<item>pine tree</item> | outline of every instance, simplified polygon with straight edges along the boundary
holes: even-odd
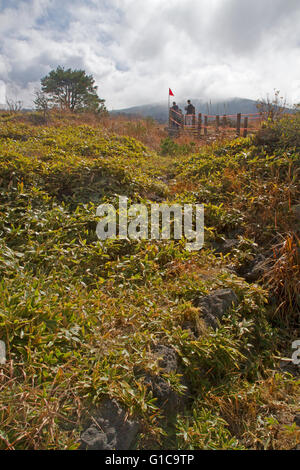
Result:
[[[92,75],[87,75],[84,70],[79,70],[65,69],[59,66],[56,70],[52,70],[48,75],[41,79],[41,92],[48,95],[50,104],[54,107],[58,107],[61,109],[73,111],[86,110],[96,112],[107,112],[104,104],[105,100],[99,98],[97,94],[97,86],[94,85],[95,81]]]

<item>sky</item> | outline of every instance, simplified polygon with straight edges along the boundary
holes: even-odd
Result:
[[[217,100],[235,97],[258,99],[272,94],[275,88],[292,104],[300,102],[300,0],[294,0],[0,0],[0,103],[5,103],[6,98],[22,101],[24,106],[31,108],[35,90],[40,88],[40,79],[58,66],[75,69],[82,69],[95,78],[99,96],[105,99],[108,109],[117,109],[167,100],[169,87],[173,90],[176,99],[199,98]]]

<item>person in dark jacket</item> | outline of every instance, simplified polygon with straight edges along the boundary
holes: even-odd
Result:
[[[173,104],[171,108],[173,110],[178,112],[179,108],[177,104],[175,103],[177,102],[173,102]]]
[[[173,104],[171,108],[170,108],[171,126],[173,127],[177,127],[177,129],[180,125],[179,107],[178,106],[175,101]]]
[[[188,105],[185,108],[187,116],[188,115],[195,115],[195,108],[193,104],[192,105],[191,100],[189,100],[187,101]]]
[[[186,125],[193,125],[195,121],[195,108],[193,104],[192,105],[191,100],[189,100],[187,101],[187,105],[185,108],[186,112],[186,116],[185,121],[186,121]]]

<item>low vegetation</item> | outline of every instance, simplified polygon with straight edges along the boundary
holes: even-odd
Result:
[[[134,446],[139,449],[291,449],[299,444],[299,429],[294,421],[299,411],[299,371],[288,362],[292,355],[292,341],[299,339],[299,224],[300,118],[297,114],[265,125],[256,136],[204,145],[169,141],[153,121],[97,121],[54,113],[47,124],[38,123],[38,114],[24,116],[2,113],[0,120],[0,337],[7,345],[7,362],[0,367],[0,449],[77,449],[86,414],[106,398],[115,399],[130,415],[139,419],[141,427]],[[162,241],[98,240],[96,236],[96,207],[103,202],[116,202],[117,195],[127,195],[130,202],[162,202],[201,203],[205,204],[205,246],[200,252],[187,252],[183,241]],[[219,289],[232,289],[239,302],[227,312],[216,330],[204,324],[197,301]],[[178,396],[185,397],[184,406],[170,417],[145,380],[147,374],[161,376]],[[153,345],[165,345],[177,352],[179,372],[164,371],[153,352]],[[263,260],[263,272],[253,281],[247,274],[258,260]]]

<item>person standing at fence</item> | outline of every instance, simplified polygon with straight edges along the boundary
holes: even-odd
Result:
[[[171,108],[170,108],[171,126],[171,127],[175,127],[178,128],[179,126],[180,117],[179,114],[179,108],[175,101],[173,104]]]
[[[194,124],[195,122],[195,109],[194,105],[190,102],[192,101],[190,100],[187,101],[187,106],[185,107],[186,113],[186,125],[190,125],[190,126]]]

